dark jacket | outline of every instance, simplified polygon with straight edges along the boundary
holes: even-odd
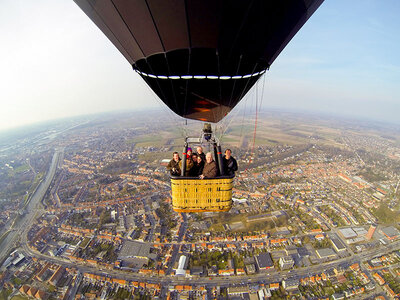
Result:
[[[210,162],[212,163],[208,163],[206,162],[203,169],[202,176],[203,174],[205,178],[212,178],[216,177],[217,173],[218,170],[217,165],[215,161]]]
[[[201,157],[203,162],[206,162],[206,155],[204,153],[204,152],[200,154],[197,153],[197,155]]]
[[[179,162],[176,162],[173,158],[168,164],[167,166],[167,170],[169,170],[171,175],[174,176],[180,176],[181,174],[181,170],[179,165],[180,159]]]
[[[228,159],[227,160],[225,156],[223,158],[223,164],[225,175],[229,176],[234,175],[238,168],[237,162],[232,156]]]
[[[195,177],[196,177],[200,176],[203,172],[204,165],[204,161],[200,161],[202,162],[199,165],[198,163],[194,163],[193,167],[190,170],[189,175]]]

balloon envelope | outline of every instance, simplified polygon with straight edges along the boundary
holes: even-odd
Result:
[[[119,50],[133,67],[169,108],[182,117],[213,122],[218,122],[237,104],[268,68],[292,38],[324,0],[74,0]]]

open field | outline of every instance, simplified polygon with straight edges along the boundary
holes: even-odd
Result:
[[[400,145],[400,135],[397,128],[386,125],[372,125],[367,122],[360,122],[337,118],[316,116],[284,112],[264,112],[259,115],[255,142],[255,146],[263,146],[274,147],[280,145],[289,145],[293,146],[309,144],[313,144],[344,149],[349,146],[343,141],[343,136],[365,137],[378,138],[388,141],[394,145]],[[177,151],[181,152],[185,136],[199,137],[203,123],[191,120],[185,125],[182,120],[176,121],[170,119],[164,115],[156,116],[153,113],[150,124],[143,115],[143,126],[135,127],[137,135],[128,139],[126,143],[132,145],[136,148],[157,147],[166,147],[167,152]],[[241,117],[232,117],[228,115],[227,119],[217,124],[212,124],[217,137],[220,138],[223,148],[230,147],[237,147],[244,150],[253,148],[255,121],[254,116]],[[154,122],[155,117],[158,122]]]

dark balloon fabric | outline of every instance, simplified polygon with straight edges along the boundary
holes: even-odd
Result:
[[[169,108],[182,117],[213,122],[218,122],[236,105],[269,67],[279,54],[324,0],[101,0],[74,0],[103,32],[125,57],[133,67]]]

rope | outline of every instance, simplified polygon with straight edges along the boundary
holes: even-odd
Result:
[[[224,120],[226,124],[222,123],[220,127],[221,127],[221,135],[219,137],[220,141],[222,139],[233,120],[234,120],[241,110],[238,109],[235,113],[234,115],[229,115],[231,116],[223,120],[224,123]],[[225,124],[225,129],[224,127]]]
[[[256,87],[256,109],[255,124],[253,136],[253,142],[251,154],[251,159],[249,162],[250,165],[253,161],[254,157],[254,153],[256,137],[257,128],[258,120],[258,114],[261,109],[261,107],[263,100],[265,85],[266,77],[264,77],[263,83],[261,91],[261,95],[259,103],[258,102],[259,97],[258,96],[258,80]]]
[[[244,103],[244,107],[242,120],[241,124],[240,139],[240,141],[243,137],[243,133],[244,121],[246,114],[246,108],[249,97],[247,97]]]
[[[257,126],[258,116],[258,84],[257,82],[255,93],[256,93],[255,95],[256,109],[255,114],[256,112],[255,119],[255,123],[253,135],[253,143],[251,153],[251,159],[249,161],[249,165],[253,162],[254,154],[255,143],[256,137]]]
[[[236,115],[240,114],[238,113],[243,110],[243,114],[242,118],[240,136],[240,141],[243,137],[243,133],[244,121],[246,114],[246,108],[249,97],[244,96],[246,97],[243,102],[244,102],[244,107],[242,110],[238,110],[236,114]],[[227,119],[228,121],[220,137],[220,139],[223,137],[230,125],[234,119],[233,115],[231,118]],[[262,88],[261,97],[258,110],[259,109],[260,110],[262,105],[263,97],[265,86],[266,77],[263,78],[263,83]],[[257,89],[258,87],[259,81],[257,81],[256,86]],[[223,128],[223,127],[221,124],[221,128]]]
[[[266,80],[266,75],[264,75],[263,78],[263,82],[261,94],[260,104],[260,108],[259,109],[261,110],[262,105],[264,97],[265,84]]]
[[[250,76],[247,80],[245,85],[239,97],[240,100],[243,97],[248,85],[250,81],[251,77]],[[258,62],[257,62],[254,67],[252,71],[253,74],[256,69],[258,65]],[[258,83],[258,80],[257,81]]]
[[[180,129],[182,138],[183,137],[185,137],[183,133],[183,127],[180,122],[182,120],[177,115],[172,112],[171,111],[169,108],[167,110],[165,103],[164,104],[158,96],[155,96],[155,94],[150,87],[148,82],[147,79],[148,78],[142,77],[147,84],[146,85],[146,86],[153,98],[155,98],[157,103],[159,104],[161,108],[167,112],[171,117],[171,120],[175,120],[176,121],[172,121],[177,125],[178,129]],[[138,66],[137,68],[139,69]]]
[[[236,81],[234,81],[231,92],[231,93],[227,108],[228,107],[230,107],[232,100],[236,84]],[[221,132],[222,132],[219,138],[221,141],[221,139],[227,128],[227,126],[225,126],[225,130],[222,129],[224,125],[224,121],[225,123],[227,122],[225,118],[221,123]],[[235,75],[238,75],[242,59],[242,55],[240,55],[240,58],[237,66]],[[220,102],[222,98],[221,95],[221,88],[220,81],[219,79],[220,95]],[[221,104],[220,115],[222,115],[222,106]],[[219,59],[218,61],[218,74],[219,72]]]

